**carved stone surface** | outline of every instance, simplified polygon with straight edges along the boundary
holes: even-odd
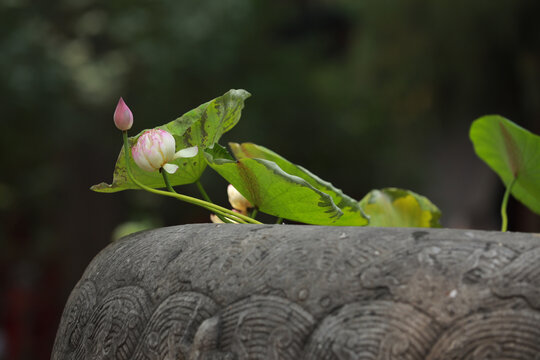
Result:
[[[410,229],[265,225],[226,225],[205,224],[171,227],[134,234],[108,246],[90,264],[68,299],[58,331],[52,355],[53,360],[82,359],[292,359],[431,359],[540,359],[540,235],[530,234],[440,229]]]

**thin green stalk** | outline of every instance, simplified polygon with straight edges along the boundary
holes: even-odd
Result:
[[[276,224],[281,224],[283,222],[283,218],[281,217],[279,217],[276,222]]]
[[[508,223],[507,213],[506,211],[509,198],[511,191],[512,188],[518,177],[514,177],[514,178],[510,184],[506,189],[503,199],[501,207],[502,225],[501,231],[506,233],[507,229]]]
[[[199,180],[198,179],[195,183],[199,191],[205,200],[211,203],[213,203],[212,201],[205,190],[203,186]]]
[[[167,189],[171,192],[173,193],[177,193],[171,185],[169,180],[167,171],[166,171],[162,168],[159,170],[162,175],[163,178]]]
[[[213,203],[209,196],[205,190],[202,184],[199,180],[198,181],[197,179],[195,183],[199,191],[203,197],[206,201],[213,204]],[[216,217],[217,215],[219,219],[225,223],[232,223],[232,221],[221,214],[216,212]]]
[[[185,195],[154,189],[143,184],[136,179],[131,172],[130,166],[128,161],[130,154],[126,130],[123,133],[126,170],[131,181],[142,189],[155,194],[175,198],[182,201],[205,208],[210,211],[226,215],[228,218],[241,223],[263,224],[262,223],[252,219],[250,217],[240,214],[234,212],[218,205],[212,204],[202,200]]]
[[[227,214],[221,211],[217,210],[213,209],[215,210],[211,210],[225,223],[233,223],[233,222],[229,217],[228,219],[229,214]],[[236,219],[234,221],[239,223],[246,224],[248,224],[247,223],[243,221],[238,221],[240,220]]]
[[[258,209],[257,208],[253,208],[252,212],[251,212],[250,216],[252,219],[256,219],[255,218],[258,212]]]

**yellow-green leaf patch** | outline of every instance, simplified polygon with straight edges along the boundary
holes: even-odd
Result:
[[[425,197],[408,190],[393,188],[386,188],[379,190],[372,190],[360,201],[360,205],[364,211],[370,218],[369,226],[390,227],[440,227],[439,220],[441,214],[438,208]]]

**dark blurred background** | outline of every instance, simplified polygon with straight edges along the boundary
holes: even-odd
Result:
[[[0,215],[0,359],[48,359],[65,299],[90,260],[117,235],[130,229],[209,221],[207,213],[191,206],[134,191],[107,195],[90,192],[90,185],[109,180],[122,140],[111,119],[119,96],[123,96],[135,115],[134,133],[172,120],[185,112],[233,88],[244,88],[252,93],[239,124],[221,141],[252,141],[268,147],[330,181],[358,200],[371,189],[392,186],[405,187],[428,197],[443,210],[442,224],[447,227],[497,230],[500,226],[499,207],[503,192],[500,180],[475,156],[467,131],[475,117],[498,112],[536,133],[540,133],[540,2],[507,0],[370,1],[348,0],[156,0],[60,0],[54,1],[0,0]],[[511,200],[509,229],[513,231],[540,231],[540,218]],[[226,205],[225,182],[207,170],[202,180],[213,197]],[[196,196],[194,186],[185,186],[180,190]]]

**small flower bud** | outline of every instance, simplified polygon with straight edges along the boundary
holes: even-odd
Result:
[[[219,224],[224,223],[218,216],[214,214],[210,214],[210,219],[212,223],[214,223]]]
[[[211,214],[210,217],[211,222],[219,224],[224,223],[216,214]],[[232,209],[233,212],[237,213],[242,214],[243,212],[236,209]],[[233,220],[229,219],[228,219],[231,223],[237,224],[239,223]],[[246,215],[245,213],[244,215]]]
[[[252,208],[254,206],[231,184],[229,184],[227,190],[229,201],[231,205],[234,209],[236,209],[242,213],[246,213],[248,208]]]
[[[116,126],[119,130],[125,131],[129,130],[132,126],[133,122],[133,116],[131,111],[122,98],[120,98],[113,116],[114,122]]]
[[[141,169],[151,172],[158,170],[162,168],[169,173],[175,173],[179,166],[168,163],[179,157],[192,157],[198,154],[198,147],[192,147],[183,149],[175,153],[175,140],[173,136],[165,130],[157,129],[152,129],[142,134],[138,139],[136,144],[132,149],[132,155],[135,162]]]

